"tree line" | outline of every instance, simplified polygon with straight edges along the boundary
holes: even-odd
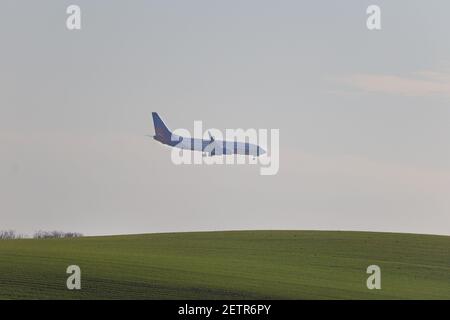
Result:
[[[75,232],[50,231],[45,231],[39,230],[34,233],[31,238],[36,239],[52,239],[69,238],[73,238],[82,237],[83,234]],[[31,237],[23,234],[18,233],[13,230],[0,230],[0,240],[24,239]]]

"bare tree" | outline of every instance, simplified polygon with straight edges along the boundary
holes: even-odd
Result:
[[[25,238],[25,236],[21,234],[16,233],[14,230],[2,230],[4,231],[0,231],[0,240],[4,240],[19,239]]]

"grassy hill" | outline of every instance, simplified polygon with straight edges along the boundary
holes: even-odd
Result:
[[[450,237],[425,235],[382,233],[356,232],[292,231],[237,231],[133,235],[45,240],[0,240],[0,299],[30,298],[35,299],[214,299],[388,299],[450,299]],[[82,289],[78,291],[66,290],[66,267],[73,264],[79,265],[82,271]],[[373,264],[380,265],[382,273],[382,290],[368,290],[366,286],[366,267]]]

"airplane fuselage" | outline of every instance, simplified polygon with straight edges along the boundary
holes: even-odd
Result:
[[[169,142],[162,137],[155,135],[154,139],[162,143],[179,149],[203,152],[211,156],[218,155],[230,155],[235,154],[244,155],[259,156],[266,152],[261,148],[254,144],[235,141],[213,140],[207,140],[203,139],[182,137],[174,135],[173,134]]]
[[[265,153],[265,150],[255,144],[244,142],[216,140],[210,135],[210,140],[203,139],[184,137],[173,134],[167,127],[156,112],[152,113],[154,123],[155,131],[154,139],[166,145],[185,150],[200,151],[210,156],[221,155],[230,155],[234,154],[245,155],[250,155],[256,157]]]

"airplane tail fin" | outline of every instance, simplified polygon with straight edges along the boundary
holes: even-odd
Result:
[[[153,121],[154,125],[155,133],[155,138],[159,138],[163,141],[165,141],[170,142],[172,133],[170,131],[156,112],[152,112]]]

